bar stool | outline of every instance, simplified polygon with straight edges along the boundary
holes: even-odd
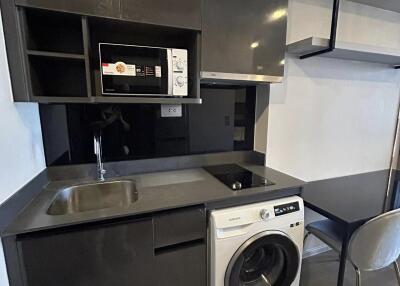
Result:
[[[400,286],[400,272],[397,260],[400,254],[400,209],[385,213],[369,221],[355,231],[350,240],[348,252],[348,259],[351,263],[356,271],[357,286],[361,286],[361,271],[375,271],[387,267],[392,264],[395,270],[399,286]],[[340,224],[327,219],[311,223],[306,226],[307,233],[304,239],[304,243],[311,234],[315,236],[339,253],[341,252],[342,230]]]

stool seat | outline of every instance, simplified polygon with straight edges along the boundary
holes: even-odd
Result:
[[[321,240],[329,246],[338,252],[342,251],[341,250],[341,243],[343,239],[343,231],[341,225],[329,219],[325,219],[311,223],[306,226],[306,230],[311,234],[315,236]]]

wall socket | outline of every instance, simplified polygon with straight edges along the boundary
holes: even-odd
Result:
[[[178,105],[161,105],[161,117],[182,117],[182,105]]]

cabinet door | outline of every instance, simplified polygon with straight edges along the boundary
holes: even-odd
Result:
[[[69,12],[88,15],[108,17],[119,18],[120,16],[120,0],[56,0],[58,1],[50,0],[15,0],[17,5],[39,8],[54,10],[58,11]]]
[[[156,264],[156,280],[154,286],[164,286],[168,285],[181,286],[207,286],[207,276],[206,243],[199,243],[197,244],[190,244],[160,252],[156,252],[155,258]]]
[[[189,126],[190,135],[190,152],[195,153],[222,152],[229,152],[234,150],[235,101],[236,89],[201,88],[201,97],[204,103],[200,105],[192,105],[188,106],[190,117]]]
[[[240,0],[204,0],[204,8],[202,32],[202,72],[226,73],[256,75],[282,76],[284,69],[283,62],[285,50],[286,34],[286,26],[287,0],[254,0],[250,1]]]
[[[201,16],[202,0],[125,0],[121,0],[121,4],[122,18],[124,19],[142,23],[157,24],[155,25],[169,26],[199,30],[201,29]]]
[[[85,285],[108,286],[112,285],[125,286],[153,286],[154,269],[153,238],[153,228],[151,219],[116,223],[90,227],[83,227],[77,230],[31,235],[20,239],[18,243],[25,271],[27,286],[42,286],[46,285],[69,286],[81,286]]]

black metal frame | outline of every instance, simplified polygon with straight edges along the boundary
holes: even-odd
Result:
[[[303,59],[304,59],[318,55],[333,51],[335,49],[336,43],[337,28],[338,22],[339,9],[340,5],[340,0],[333,0],[333,7],[332,14],[331,27],[329,43],[329,47],[325,49],[307,54],[303,55],[298,58]]]

